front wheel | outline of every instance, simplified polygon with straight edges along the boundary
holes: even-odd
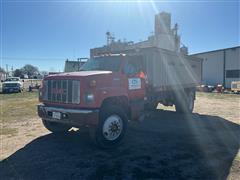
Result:
[[[45,128],[54,133],[63,133],[68,131],[71,127],[68,126],[60,123],[52,122],[48,121],[44,119],[42,119],[43,124]]]
[[[94,133],[91,133],[93,138],[97,145],[103,148],[110,148],[119,145],[123,138],[126,132],[127,124],[127,117],[123,110],[120,107],[113,105],[112,106],[104,107],[101,112],[100,115],[100,120],[99,124],[93,132]]]

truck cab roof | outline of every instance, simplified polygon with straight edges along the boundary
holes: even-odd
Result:
[[[5,81],[5,82],[16,81],[20,81],[20,78],[18,77],[8,77]]]

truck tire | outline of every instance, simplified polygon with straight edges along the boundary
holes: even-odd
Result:
[[[194,106],[194,102],[195,96],[194,98],[194,93],[195,92],[191,91],[186,95],[187,99],[186,100],[182,99],[183,100],[178,100],[175,104],[175,106],[176,112],[181,113],[192,113]]]
[[[54,122],[50,122],[44,119],[42,119],[42,120],[44,127],[53,133],[63,133],[68,131],[71,127],[68,126],[63,124]]]
[[[104,107],[100,113],[100,120],[98,125],[94,130],[90,130],[91,135],[97,145],[102,148],[111,148],[116,146],[120,144],[126,132],[127,126],[127,117],[124,111],[119,106],[113,105],[112,106],[108,106]]]

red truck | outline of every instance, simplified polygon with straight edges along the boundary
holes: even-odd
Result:
[[[79,72],[74,72],[51,75],[44,78],[42,87],[39,94],[40,103],[38,106],[38,115],[40,116],[45,127],[53,133],[66,132],[72,127],[87,127],[96,143],[102,147],[113,147],[121,142],[126,132],[127,126],[129,120],[137,120],[144,117],[146,110],[155,109],[159,103],[169,106],[175,105],[177,112],[184,112],[191,113],[193,109],[195,96],[195,88],[199,81],[199,75],[201,78],[201,61],[192,57],[158,48],[146,48],[136,51],[124,54],[112,54],[102,55],[89,59],[81,68]]]

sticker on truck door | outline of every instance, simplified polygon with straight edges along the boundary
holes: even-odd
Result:
[[[129,90],[141,89],[141,79],[139,78],[129,78],[128,81],[129,86]]]

